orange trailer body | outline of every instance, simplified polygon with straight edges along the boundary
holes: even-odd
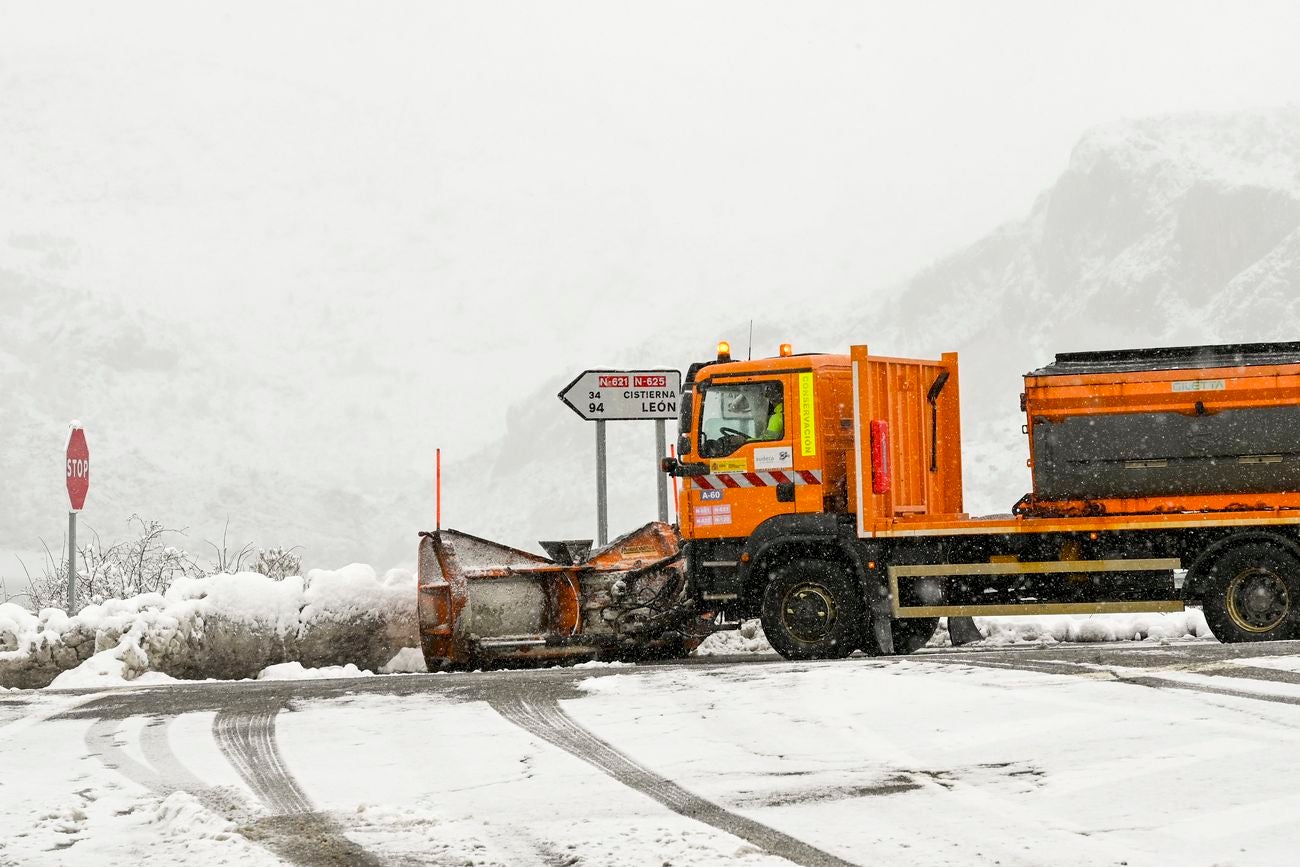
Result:
[[[847,462],[851,477],[849,508],[857,514],[859,530],[889,529],[896,519],[963,518],[960,405],[957,353],[946,353],[938,361],[871,356],[866,346],[853,346],[850,351],[857,446]],[[872,481],[883,469],[889,480],[882,491]],[[883,450],[888,466],[877,466],[881,452],[880,436],[885,438]]]
[[[1300,508],[1300,462],[1295,431],[1300,427],[1300,358],[1293,352],[1235,346],[1136,351],[1125,353],[1085,353],[1059,356],[1056,362],[1026,376],[1024,399],[1035,490],[1019,507],[1025,514],[1049,516],[1273,510]]]

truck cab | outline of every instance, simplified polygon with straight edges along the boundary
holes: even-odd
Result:
[[[677,502],[681,533],[705,600],[728,603],[746,613],[742,555],[748,540],[778,525],[787,528],[792,518],[845,514],[848,506],[846,458],[853,450],[851,370],[848,355],[794,354],[787,344],[776,357],[733,362],[725,344],[714,361],[691,365],[685,382],[677,445],[678,458],[667,469],[682,480]]]
[[[700,611],[722,611],[729,619],[760,616],[775,648],[791,658],[835,656],[859,647],[886,653],[924,643],[938,621],[930,615],[912,625],[895,618],[877,544],[863,544],[862,537],[941,514],[958,518],[961,508],[960,444],[956,354],[934,361],[871,356],[866,346],[851,346],[848,354],[794,354],[786,344],[776,358],[734,361],[724,343],[715,361],[691,365],[685,381],[676,458],[666,460],[664,469],[682,480],[677,504],[687,572]]]

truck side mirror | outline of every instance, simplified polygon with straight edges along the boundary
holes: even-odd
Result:
[[[677,477],[695,477],[709,474],[710,470],[708,464],[694,463],[684,463],[672,457],[666,457],[661,460],[661,468],[666,474]]]
[[[690,454],[692,450],[691,436],[690,432],[681,432],[678,439],[677,453],[684,456]]]

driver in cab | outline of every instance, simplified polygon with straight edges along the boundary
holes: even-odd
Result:
[[[755,441],[768,441],[781,439],[784,432],[784,402],[779,400],[769,403],[769,410],[767,423],[765,429],[752,438]]]
[[[784,432],[784,404],[781,396],[771,397],[766,401],[766,425],[751,435],[745,435],[747,442],[780,440]],[[751,409],[748,396],[742,394],[728,405],[729,412],[734,416],[750,415],[750,424],[756,428],[758,419],[762,417]],[[741,434],[732,428],[731,433]],[[723,428],[724,434],[729,429]]]

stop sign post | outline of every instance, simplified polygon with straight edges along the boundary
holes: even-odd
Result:
[[[71,430],[66,450],[65,460],[66,485],[70,502],[68,542],[68,594],[67,611],[69,615],[75,613],[76,591],[76,522],[77,512],[83,509],[89,486],[89,453],[84,431],[75,421],[71,426]]]

